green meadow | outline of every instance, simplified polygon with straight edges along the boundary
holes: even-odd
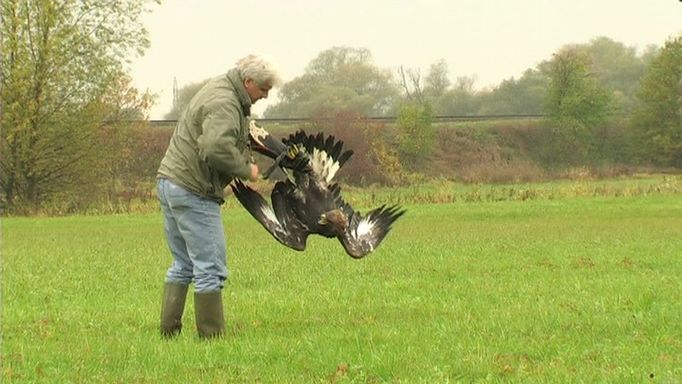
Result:
[[[578,184],[530,187],[474,187],[449,195],[411,189],[359,195],[356,200],[364,212],[375,200],[402,199],[408,210],[376,252],[361,261],[349,258],[335,239],[310,238],[306,252],[288,250],[272,239],[244,210],[231,203],[224,208],[230,276],[224,295],[228,331],[224,339],[202,343],[195,334],[192,295],[188,297],[183,333],[176,340],[162,340],[157,330],[163,277],[170,258],[163,237],[160,213],[2,219],[2,383],[485,383],[512,382],[533,383],[682,383],[682,195],[677,177],[674,188],[661,188],[660,180],[619,187],[610,184]]]

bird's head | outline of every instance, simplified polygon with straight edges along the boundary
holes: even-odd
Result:
[[[339,233],[339,234],[344,233],[348,225],[348,219],[344,213],[339,209],[334,209],[322,214],[318,223],[321,225],[329,225],[333,228],[334,232]]]

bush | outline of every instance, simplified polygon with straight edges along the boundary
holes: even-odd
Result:
[[[435,130],[432,124],[432,114],[431,107],[427,104],[406,104],[401,107],[398,114],[396,125],[398,132],[397,141],[400,157],[403,165],[412,170],[416,170],[420,168],[433,150],[433,143],[435,135]]]

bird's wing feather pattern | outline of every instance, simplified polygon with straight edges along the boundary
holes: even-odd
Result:
[[[257,125],[255,121],[251,119],[249,126],[249,136],[251,147],[258,152],[271,158],[274,159],[280,154],[288,149],[287,145],[280,140],[272,136],[268,131]]]
[[[301,251],[305,249],[308,233],[302,225],[287,209],[284,201],[272,201],[276,208],[275,211],[258,192],[252,189],[239,180],[235,180],[230,187],[238,200],[257,221],[277,240],[284,245],[297,250]],[[273,199],[282,197],[273,195]]]
[[[262,153],[274,158],[278,161],[288,161],[295,177],[286,182],[278,182],[273,189],[271,197],[272,207],[258,193],[238,180],[231,186],[238,200],[278,241],[287,246],[299,250],[305,249],[307,236],[311,233],[324,234],[317,229],[319,205],[340,208],[348,219],[348,225],[344,232],[336,234],[346,252],[353,258],[361,258],[376,249],[390,231],[392,224],[406,212],[399,207],[382,205],[363,216],[343,200],[340,186],[332,180],[338,171],[353,154],[352,150],[344,150],[342,141],[330,135],[326,137],[322,133],[308,135],[302,129],[290,135],[288,139],[273,143],[274,139],[260,130],[254,125],[251,130],[252,141],[266,149]]]
[[[327,183],[330,183],[338,171],[353,154],[352,150],[343,151],[343,141],[337,139],[331,135],[326,137],[321,133],[314,135],[307,135],[304,130],[300,130],[295,133],[290,135],[288,140],[285,140],[286,143],[296,145],[305,149],[310,159],[310,166],[319,179]]]
[[[352,257],[357,258],[361,258],[376,249],[391,229],[392,224],[401,216],[406,212],[397,206],[387,207],[384,205],[371,211],[365,216],[353,211],[349,204],[344,204],[343,208],[349,217],[349,225],[344,234],[339,240],[348,254]]]

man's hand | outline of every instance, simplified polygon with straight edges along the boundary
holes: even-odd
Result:
[[[251,166],[251,170],[250,181],[254,182],[258,180],[260,174],[259,173],[259,169],[257,165],[258,164],[252,163],[249,165]]]

